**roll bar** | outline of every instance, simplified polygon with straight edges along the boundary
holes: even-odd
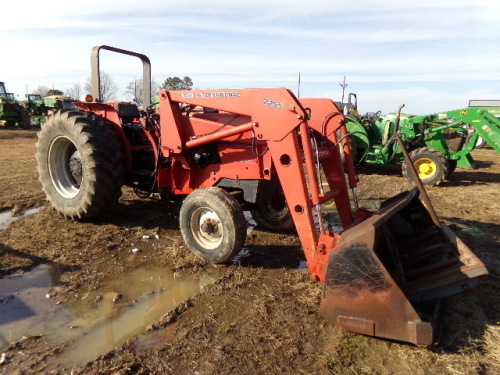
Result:
[[[148,107],[151,103],[151,64],[149,59],[146,55],[105,45],[93,47],[91,54],[91,75],[92,95],[96,102],[101,102],[100,68],[99,54],[102,49],[122,54],[138,57],[143,62],[143,105]]]

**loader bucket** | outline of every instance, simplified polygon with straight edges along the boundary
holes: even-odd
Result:
[[[419,191],[415,189],[385,201],[378,212],[366,220],[343,233],[340,244],[331,250],[326,273],[325,287],[319,312],[323,317],[343,329],[367,335],[424,345],[432,345],[438,324],[436,308],[440,299],[460,293],[475,286],[478,277],[488,273],[483,264],[459,238],[442,223],[436,224],[419,198]]]

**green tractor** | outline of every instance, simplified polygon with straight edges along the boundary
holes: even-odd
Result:
[[[31,117],[29,111],[20,103],[15,99],[14,94],[7,92],[4,82],[0,82],[0,121],[4,123],[7,126],[15,126],[16,124],[20,127],[25,128],[29,128],[31,124]]]
[[[40,94],[26,94],[25,106],[29,111],[32,116],[43,116],[47,114],[47,108]]]
[[[471,154],[480,137],[500,153],[500,119],[483,108],[477,107],[471,107],[421,116],[402,114],[398,117],[393,113],[382,116],[380,112],[374,113],[368,113],[362,116],[357,111],[357,97],[353,94],[349,94],[349,103],[340,103],[346,114],[348,129],[353,138],[356,151],[356,159],[358,163],[388,164],[395,164],[402,163],[402,173],[407,179],[411,180],[410,172],[403,161],[404,157],[400,145],[396,141],[395,132],[399,134],[417,170],[419,177],[425,185],[438,185],[454,171],[457,166],[463,168],[474,168],[475,164]]]
[[[50,110],[55,111],[59,109],[62,109],[61,105],[66,102],[71,102],[73,101],[71,97],[70,96],[58,95],[50,95],[52,96],[47,96],[43,98],[44,103],[47,109],[50,111]]]

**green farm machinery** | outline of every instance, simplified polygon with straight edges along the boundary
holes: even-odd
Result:
[[[61,104],[63,102],[71,102],[72,100],[73,99],[69,96],[59,95],[50,95],[52,96],[47,96],[43,98],[44,103],[47,108],[54,111],[58,109],[62,109]]]
[[[396,140],[395,133],[399,134],[416,168],[419,177],[425,185],[438,185],[454,171],[457,166],[461,168],[475,168],[475,164],[471,154],[480,138],[484,140],[500,153],[500,119],[483,107],[472,107],[420,116],[405,114],[397,115],[393,113],[382,116],[380,112],[361,115],[357,112],[357,99],[355,94],[350,94],[348,103],[342,104],[347,120],[347,126],[356,147],[356,162],[361,163],[386,164],[395,164],[402,163],[402,172],[405,177],[412,180],[407,165],[403,162],[404,158],[401,147]]]
[[[32,116],[42,116],[47,114],[47,108],[41,95],[37,94],[26,94],[25,106],[27,107],[29,111]]]
[[[20,127],[26,128],[30,126],[31,122],[30,114],[27,108],[17,101],[13,93],[8,93],[5,87],[4,82],[0,82],[0,121],[3,122],[7,126],[15,126],[16,124]]]
[[[496,117],[500,119],[500,100],[469,100],[469,107],[478,107],[484,109]],[[483,147],[488,143],[480,136],[476,144],[476,148],[481,148]]]

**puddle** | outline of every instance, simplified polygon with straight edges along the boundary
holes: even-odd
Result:
[[[141,239],[131,244],[128,249],[130,256],[126,258],[127,263],[135,263],[137,256],[139,256],[145,252],[153,252],[165,249],[165,248],[173,245],[174,241],[168,238],[161,238],[158,236],[143,236]]]
[[[257,225],[257,224],[253,218],[250,211],[243,211],[247,226],[247,235],[251,234],[253,230]]]
[[[51,287],[59,283],[59,274],[55,265],[42,265],[23,275],[5,277],[0,280],[0,350],[4,350],[10,343],[19,340],[24,336],[43,335],[47,342],[53,344],[70,343],[55,359],[53,365],[60,364],[67,368],[82,365],[94,359],[144,332],[146,328],[157,322],[168,312],[216,280],[218,272],[194,275],[178,276],[163,267],[145,267],[120,275],[109,280],[96,290],[80,291],[83,296],[74,304],[58,304],[47,296]],[[120,308],[119,299],[132,302],[128,308]]]
[[[115,348],[145,331],[147,327],[158,321],[168,312],[216,280],[215,277],[207,274],[201,276],[191,275],[179,278],[164,269],[153,269],[139,269],[127,274],[127,276],[114,280],[107,285],[110,291],[103,298],[100,308],[99,318],[111,314],[113,310],[110,305],[117,294],[122,295],[128,299],[138,298],[139,300],[118,316],[93,324],[86,324],[87,319],[91,322],[96,320],[95,313],[88,312],[90,316],[75,322],[80,333],[79,337],[63,351],[58,360],[67,366],[82,365]]]
[[[12,211],[1,212],[0,215],[0,230],[5,230],[8,226],[11,223],[29,215],[37,213],[42,209],[45,207],[37,207],[39,208],[34,208],[24,211],[22,215],[16,216],[13,215]]]
[[[56,267],[48,265],[41,265],[30,272],[20,275],[15,275],[7,276],[0,280],[0,346],[3,351],[11,342],[16,341],[25,336],[35,335],[40,333],[40,327],[44,327],[42,331],[52,328],[50,321],[53,317],[61,317],[64,309],[46,296],[50,287],[59,283],[59,274]]]

